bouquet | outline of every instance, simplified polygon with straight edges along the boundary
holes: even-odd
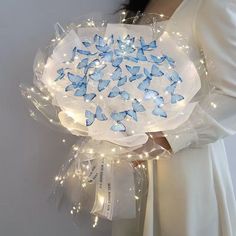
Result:
[[[133,165],[133,161],[146,160],[163,157],[170,157],[172,153],[155,143],[152,134],[157,132],[160,136],[167,131],[174,130],[187,121],[197,103],[192,101],[201,86],[198,70],[183,48],[183,42],[177,32],[166,32],[162,15],[148,14],[126,19],[125,16],[114,23],[107,21],[99,21],[91,18],[72,24],[65,29],[57,23],[56,28],[56,35],[46,53],[39,52],[36,57],[34,69],[34,87],[22,86],[22,93],[50,123],[59,128],[63,127],[72,134],[79,137],[78,142],[73,147],[69,161],[63,166],[61,171],[55,179],[62,193],[68,196],[72,204],[70,210],[74,216],[83,209],[89,210],[96,218],[95,225],[99,216],[111,220],[117,218],[135,218],[142,197],[146,192],[148,184],[144,163],[138,161],[138,165]]]

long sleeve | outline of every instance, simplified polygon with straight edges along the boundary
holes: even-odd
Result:
[[[204,97],[192,114],[188,121],[176,130],[165,132],[166,137],[171,146],[174,154],[175,153],[189,146],[196,147],[215,142],[217,140],[236,133],[236,4],[235,0],[227,0],[223,1],[219,0],[203,0],[200,5],[195,22],[194,31],[199,47],[203,50],[207,68],[209,81],[214,90]]]

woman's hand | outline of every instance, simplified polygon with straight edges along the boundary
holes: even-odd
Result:
[[[158,132],[154,133],[149,133],[149,138],[147,142],[140,148],[134,151],[139,154],[149,153],[147,154],[152,158],[154,158],[162,154],[164,150],[171,152],[171,147],[167,140],[164,136],[162,132]],[[133,161],[133,163],[134,167],[135,167],[144,162],[143,160],[136,160],[138,161]]]

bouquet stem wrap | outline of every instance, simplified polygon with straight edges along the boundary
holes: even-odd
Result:
[[[141,154],[137,153],[131,149],[126,148],[104,141],[98,141],[87,138],[82,138],[78,143],[73,146],[68,164],[63,167],[59,175],[55,179],[57,183],[55,192],[54,193],[58,198],[57,193],[60,188],[65,188],[63,191],[67,192],[71,202],[72,200],[73,205],[82,206],[88,210],[89,209],[92,214],[109,220],[125,218],[130,219],[137,217],[137,213],[140,207],[142,199],[147,194],[148,182],[146,174],[146,166],[144,162],[136,163],[132,160],[140,159]],[[80,189],[75,197],[70,193],[71,189],[67,187],[73,184],[73,179],[77,179],[78,183],[77,185]],[[84,202],[88,200],[87,197],[91,200],[90,204]],[[130,161],[126,161],[127,157]]]

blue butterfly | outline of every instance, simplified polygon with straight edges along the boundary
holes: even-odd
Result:
[[[185,98],[181,95],[177,94],[171,94],[171,104],[175,104],[180,101],[184,99]]]
[[[138,90],[139,89],[142,91],[144,91],[150,87],[151,82],[152,78],[148,77],[142,81],[138,86]]]
[[[142,36],[141,38],[140,36],[140,40],[141,48],[145,51],[150,49],[154,49],[158,47],[157,46],[156,40],[155,40],[151,42],[149,43],[151,44],[147,44]]]
[[[112,65],[114,67],[119,67],[123,60],[123,57],[117,57],[117,58],[113,60]]]
[[[128,65],[126,65],[127,70],[130,72],[131,76],[129,79],[130,82],[132,82],[143,77],[143,74],[138,74],[139,70],[140,70],[140,66],[134,66],[132,67]]]
[[[183,81],[179,74],[175,71],[169,76],[168,75],[168,79],[172,82],[179,82],[179,83]]]
[[[79,83],[78,87],[77,85],[78,89],[75,91],[74,95],[77,96],[83,96],[85,101],[92,101],[96,96],[97,95],[93,93],[87,94],[87,83],[85,82],[81,82],[83,83]]]
[[[110,80],[99,80],[98,87],[99,88],[97,88],[100,93],[102,91],[109,85],[110,81]]]
[[[127,76],[123,76],[125,77],[120,77],[120,78],[117,84],[118,87],[123,86],[127,81]]]
[[[156,77],[160,77],[164,75],[164,73],[154,64],[153,63],[151,70],[151,72],[149,72],[145,67],[144,69],[144,73],[147,77],[151,77],[155,76]]]
[[[171,67],[175,67],[175,63],[174,59],[164,54],[163,55],[163,56],[167,62]]]
[[[164,103],[164,98],[161,96],[157,96],[154,100],[154,101],[156,105],[161,107]]]
[[[68,71],[67,76],[70,81],[70,82],[74,83],[78,84],[76,83],[83,82],[81,81],[85,78],[80,76],[81,75],[76,75],[69,72]]]
[[[95,69],[93,73],[89,75],[90,78],[95,81],[98,81],[102,79],[102,71],[99,69]]]
[[[71,91],[74,90],[77,86],[77,84],[75,83],[73,83],[65,87],[65,92]]]
[[[83,58],[77,66],[78,69],[87,68],[89,60],[89,58],[84,58],[84,60]]]
[[[108,97],[111,98],[117,97],[119,94],[124,100],[128,100],[130,99],[130,95],[129,93],[125,91],[121,91],[118,87],[113,87],[113,88],[109,94]]]
[[[82,44],[87,48],[91,46],[93,44],[91,42],[87,41],[83,41]]]
[[[96,45],[96,47],[99,51],[103,53],[107,53],[110,49],[110,48],[106,43],[104,46],[98,45]]]
[[[156,106],[154,110],[152,112],[153,115],[158,116],[165,118],[167,118],[167,114],[161,107],[157,106]]]
[[[113,57],[113,52],[111,51],[107,52],[103,52],[98,55],[103,59],[103,60],[107,62],[111,62]]]
[[[124,56],[124,52],[118,49],[115,49],[114,52],[117,57],[121,57]]]
[[[122,69],[119,67],[117,67],[113,73],[112,72],[111,78],[113,81],[118,80],[119,80],[122,74]]]
[[[78,50],[76,51],[80,54],[90,56],[98,54],[96,53],[98,52],[93,53],[87,50],[76,49]]]
[[[104,46],[106,43],[103,38],[103,37],[100,36],[96,34],[94,37],[94,43],[98,44],[96,45]]]
[[[106,40],[102,37],[96,34],[94,38],[94,43],[95,43],[99,46],[103,46],[107,45],[111,46],[109,45],[114,44],[114,36],[112,35],[105,41]]]
[[[161,64],[165,61],[166,57],[164,56],[159,57],[152,55],[151,56],[152,62],[153,62],[159,65]]]
[[[144,99],[147,100],[154,99],[155,100],[159,95],[159,94],[156,90],[146,89],[144,91]]]
[[[114,121],[118,122],[122,121],[126,118],[127,114],[127,112],[125,111],[121,111],[123,112],[116,112],[118,113],[113,112],[111,113],[111,117]]]
[[[113,131],[118,132],[124,132],[126,131],[126,127],[124,125],[121,121],[122,121],[126,118],[127,114],[127,113],[128,112],[125,111],[116,113],[115,112],[111,113],[111,117],[115,122],[116,120],[116,124],[114,124],[111,128]]]
[[[101,65],[100,67],[96,68],[95,68],[93,72],[89,74],[89,76],[92,80],[97,81],[101,80],[103,74],[102,70],[107,66],[105,65]]]
[[[135,50],[134,46],[133,45],[135,40],[134,36],[132,39],[130,36],[131,35],[127,35],[125,39],[123,40],[119,39],[117,40],[119,48],[120,51],[123,52],[129,53],[129,54],[134,52]]]
[[[73,62],[75,58],[77,51],[77,47],[74,47],[72,51],[72,56],[70,60],[70,62]]]
[[[118,122],[112,126],[111,129],[112,131],[117,132],[125,132],[126,130],[126,128],[124,124],[120,122]]]
[[[130,61],[137,63],[138,63],[138,58],[131,56],[124,56],[124,59]]]
[[[175,90],[177,86],[177,82],[173,82],[173,83],[170,84],[172,85],[167,86],[165,90],[166,91],[171,94],[174,94]]]
[[[133,110],[129,110],[127,111],[127,115],[128,115],[136,121],[138,121],[137,114],[137,112],[144,112],[145,110],[144,106],[136,99],[135,98],[132,104]]]
[[[66,86],[65,91],[66,92],[71,91],[77,88],[82,86],[82,87],[87,83],[86,80],[85,76],[84,78],[83,78],[79,76],[79,77],[70,73],[70,75],[68,72],[69,76],[68,76],[69,78],[71,74],[70,82],[71,81],[72,83],[70,85]]]
[[[89,63],[89,59],[88,58],[84,58],[84,60],[83,58],[77,66],[78,69],[80,69],[84,68],[85,69],[85,73],[87,73],[87,71],[89,68],[93,68],[97,66],[97,64],[100,64],[100,61],[97,59],[95,59]]]
[[[63,68],[59,69],[57,71],[58,77],[54,80],[57,81],[63,79],[65,77],[65,73]]]
[[[137,55],[136,56],[137,60],[142,61],[148,61],[146,55],[145,57],[144,52],[142,48],[140,48],[139,50],[138,48]]]
[[[177,94],[175,94],[175,92],[177,85],[178,82],[176,81],[171,84],[172,85],[166,86],[168,87],[164,90],[171,94],[171,104],[175,104],[179,101],[183,100],[185,98],[181,95]]]
[[[94,123],[95,119],[100,120],[98,121],[103,121],[107,120],[107,116],[106,118],[105,114],[103,114],[102,109],[99,105],[98,107],[97,105],[96,112],[94,115],[91,111],[86,110],[85,113],[85,117],[87,118],[86,121],[86,126],[90,126]]]

